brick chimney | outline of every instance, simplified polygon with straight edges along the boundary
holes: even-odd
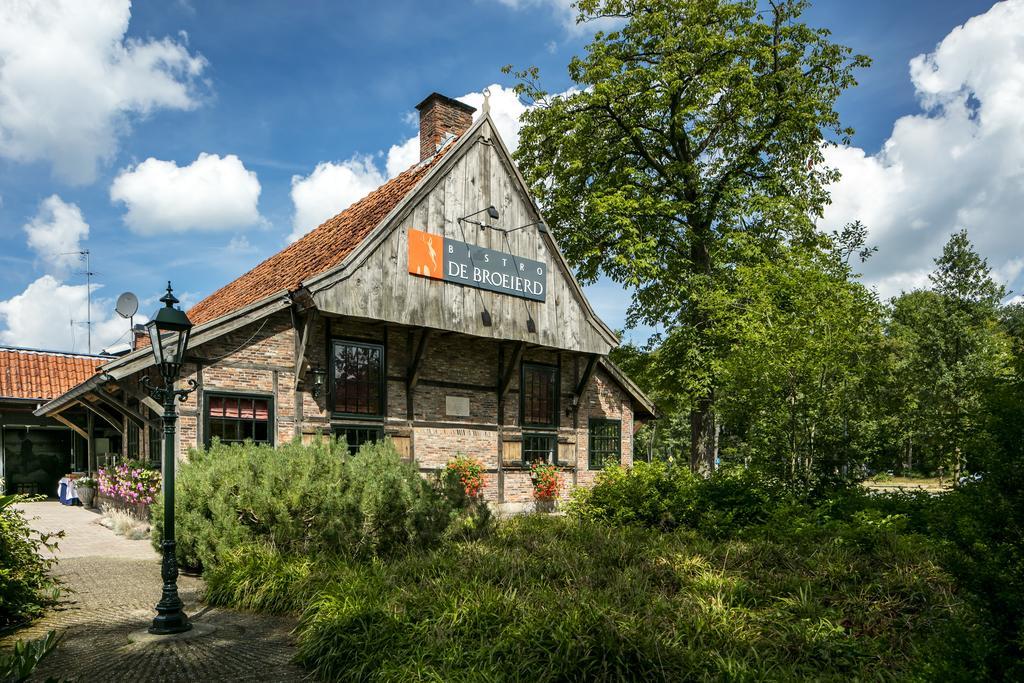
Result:
[[[149,339],[148,332],[144,324],[135,324],[132,329],[131,348],[133,351],[143,346],[149,346]]]
[[[434,155],[447,134],[459,135],[465,132],[472,125],[472,115],[476,108],[435,92],[415,107],[420,112],[420,161],[427,159]]]

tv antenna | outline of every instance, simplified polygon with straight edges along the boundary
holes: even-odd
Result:
[[[88,353],[92,354],[91,339],[92,326],[91,317],[91,277],[98,273],[91,271],[90,250],[86,249],[77,251],[65,252],[65,254],[77,254],[80,260],[84,260],[86,264],[86,268],[84,273],[79,273],[85,275],[87,282],[87,321],[84,323],[72,320],[72,328],[76,324],[84,324],[87,328],[87,335]]]
[[[135,338],[133,317],[138,310],[139,302],[137,296],[131,292],[124,292],[118,298],[116,302],[115,309],[116,313],[121,317],[130,321],[130,331],[131,335],[130,346],[133,351],[135,348]]]

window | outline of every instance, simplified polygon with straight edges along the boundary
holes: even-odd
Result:
[[[162,457],[163,437],[161,429],[151,426],[148,430],[149,452],[148,461],[149,467],[153,469],[162,470]]]
[[[523,434],[522,451],[523,462],[528,465],[538,460],[547,463],[557,464],[557,436],[554,434]]]
[[[522,425],[537,427],[558,427],[558,370],[557,366],[528,363],[523,363],[521,381],[521,405]]]
[[[207,394],[207,425],[205,442],[208,446],[215,436],[223,443],[240,443],[248,439],[256,443],[273,443],[273,435],[271,425],[272,399],[263,397],[242,396]]]
[[[126,452],[128,458],[134,460],[140,460],[142,455],[141,435],[142,429],[133,420],[129,419],[125,422],[126,428],[125,436]],[[134,399],[129,399],[127,403],[128,407],[137,411],[140,407],[138,401]]]
[[[349,452],[354,455],[364,443],[372,443],[383,439],[383,428],[376,426],[337,426],[334,430],[334,436],[345,439]]]
[[[589,469],[601,469],[610,464],[618,464],[621,460],[621,424],[620,420],[591,419],[589,423],[588,453]]]
[[[331,379],[332,383],[333,412],[342,414],[382,416],[384,412],[384,347],[378,344],[334,341],[332,347]]]
[[[126,427],[126,440],[127,458],[134,460],[139,460],[141,455],[140,440],[140,435],[141,429],[133,422],[129,420]]]

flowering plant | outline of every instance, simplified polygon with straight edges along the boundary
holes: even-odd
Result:
[[[466,495],[473,500],[479,497],[484,483],[483,474],[483,467],[480,460],[459,453],[445,465],[445,475],[457,477],[464,488]]]
[[[93,489],[97,487],[97,480],[88,476],[84,477],[80,477],[74,481],[78,489],[79,488],[93,488]]]
[[[534,487],[534,498],[539,501],[551,501],[556,499],[562,486],[562,478],[555,465],[550,464],[537,460],[531,466],[531,477]]]
[[[160,472],[142,467],[139,463],[128,462],[124,464],[100,469],[98,475],[99,492],[105,496],[131,505],[140,504],[148,505],[153,503],[160,486]]]

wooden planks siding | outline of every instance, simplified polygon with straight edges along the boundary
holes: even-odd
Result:
[[[549,237],[533,226],[507,235],[507,244],[503,233],[470,225],[460,226],[457,219],[493,204],[500,213],[499,227],[510,229],[538,220],[503,151],[497,147],[488,124],[482,127],[444,174],[438,176],[409,209],[394,217],[385,238],[373,249],[360,256],[361,260],[349,265],[347,277],[327,283],[312,292],[318,308],[329,313],[446,330],[488,338],[521,341],[554,348],[606,355],[614,342],[585,309],[569,273],[565,271]],[[411,228],[541,261],[547,264],[548,276],[546,301],[539,302],[411,275],[407,267],[407,238]],[[485,305],[494,325],[485,327],[480,316]],[[530,333],[527,329],[528,312],[536,322],[537,333]]]

